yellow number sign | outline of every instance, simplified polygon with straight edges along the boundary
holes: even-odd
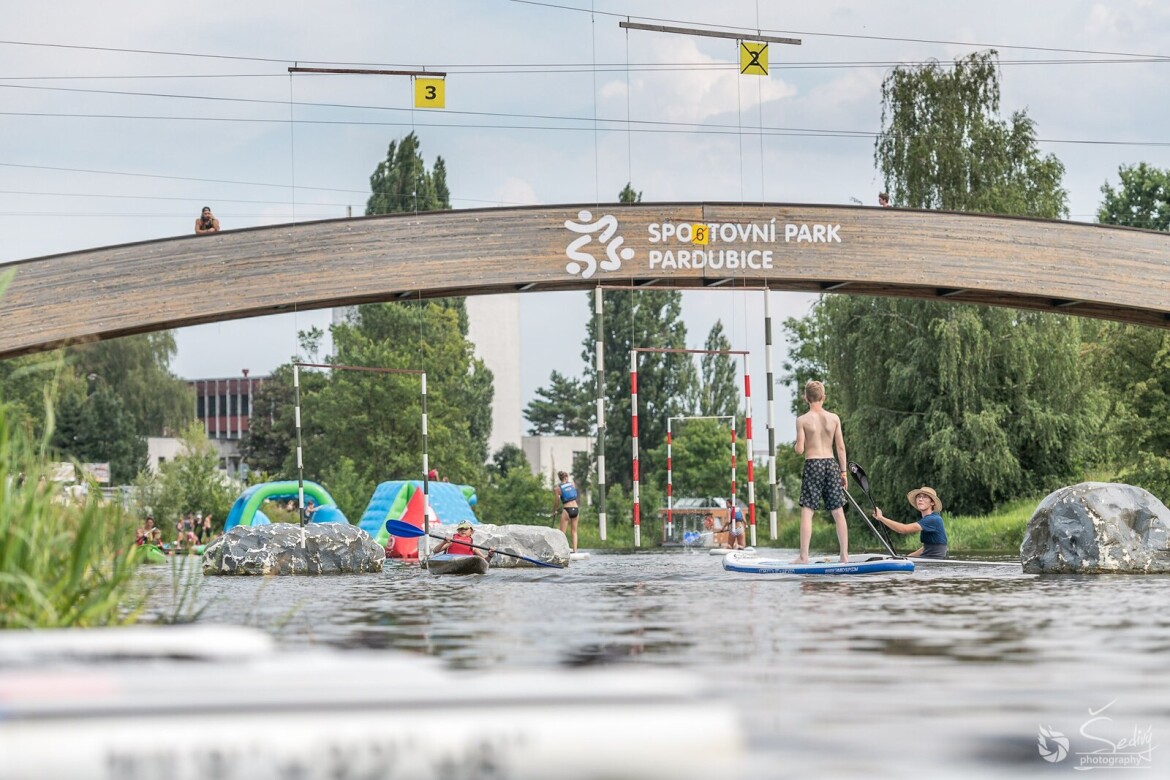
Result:
[[[741,74],[748,75],[768,75],[768,43],[756,42],[740,41],[740,64]]]
[[[694,223],[692,226],[692,243],[696,245],[708,245],[709,241],[709,230],[707,224]]]
[[[445,109],[445,80],[437,78],[425,78],[419,77],[414,79],[414,104],[416,108],[433,109]]]

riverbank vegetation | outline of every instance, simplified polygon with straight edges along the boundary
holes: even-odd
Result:
[[[65,503],[55,483],[49,479],[44,443],[37,443],[17,421],[18,414],[0,401],[0,628],[38,628],[115,625],[135,621],[139,608],[131,596],[133,575],[140,561],[141,549],[133,545],[135,521],[117,506],[102,505],[95,497],[78,504]]]

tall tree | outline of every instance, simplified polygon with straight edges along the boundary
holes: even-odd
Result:
[[[1120,185],[1116,190],[1106,182],[1101,189],[1103,200],[1098,212],[1098,221],[1107,224],[1163,231],[1170,230],[1170,170],[1161,170],[1142,162],[1135,166],[1120,166],[1119,171]]]
[[[412,131],[399,142],[391,141],[388,147],[386,158],[378,164],[370,178],[371,195],[367,202],[366,215],[446,210],[451,208],[446,166],[442,157],[437,157],[432,170],[428,171],[421,153],[421,142]],[[461,334],[467,336],[469,324],[464,297],[443,299],[439,306],[456,311]]]
[[[56,426],[50,443],[62,457],[85,462],[110,464],[111,483],[115,485],[128,485],[145,468],[148,449],[145,438],[138,434],[133,416],[125,409],[121,396],[112,388],[100,385],[88,397],[70,393],[58,402]]]
[[[894,203],[905,207],[1048,217],[1067,216],[1067,192],[1062,185],[1064,167],[1054,155],[1041,156],[1037,148],[1033,122],[1025,112],[1014,112],[1009,123],[999,119],[1000,99],[997,53],[991,51],[974,53],[946,67],[934,60],[917,67],[896,67],[882,83],[882,130],[875,144],[875,161]]]
[[[170,364],[178,349],[171,330],[126,337],[70,348],[66,359],[74,363],[78,374],[109,387],[120,397],[123,407],[130,415],[137,434],[144,436],[157,436],[169,432],[175,435],[195,419],[194,393],[186,382],[172,374]]]
[[[1080,322],[1071,318],[982,307],[875,298],[825,297],[808,317],[789,325],[789,336],[798,346],[785,378],[794,384],[813,377],[827,381],[828,406],[842,413],[849,455],[868,466],[880,501],[893,503],[908,486],[927,483],[938,489],[954,512],[982,512],[1001,500],[1034,494],[1081,475],[1090,453],[1089,438],[1101,411],[1081,358]],[[1008,123],[998,119],[1000,89],[994,51],[961,58],[949,70],[936,63],[894,70],[883,83],[882,130],[875,147],[875,160],[894,201],[902,206],[990,212],[1053,218],[1067,214],[1060,161],[1038,153],[1032,121],[1020,111]]]
[[[1164,500],[1170,500],[1170,335],[1165,330],[1111,323],[1100,324],[1089,355],[1091,368],[1097,376],[1110,378],[1103,395],[1107,400],[1106,426],[1097,434],[1113,455],[1122,480],[1149,489]],[[1101,187],[1103,200],[1098,212],[1098,221],[1108,224],[1165,231],[1170,230],[1170,170],[1160,170],[1143,162],[1135,166],[1122,166],[1119,170],[1120,184],[1116,190],[1107,183]]]
[[[568,378],[554,370],[550,376],[550,385],[546,388],[539,388],[536,392],[537,397],[526,406],[523,414],[530,424],[529,435],[589,436],[595,425],[594,403],[595,397],[592,389],[579,379]]]
[[[698,408],[699,414],[708,416],[725,415],[736,415],[740,407],[738,390],[736,382],[736,368],[734,356],[725,353],[731,350],[731,345],[724,332],[721,320],[717,320],[710,332],[704,347],[708,352],[700,358],[701,380]]]
[[[491,372],[474,355],[472,345],[460,334],[454,313],[430,302],[420,306],[373,304],[360,307],[357,323],[334,326],[334,361],[340,364],[427,370],[428,447],[431,463],[452,480],[474,484],[482,477],[491,425]],[[333,371],[318,394],[307,401],[305,415],[329,421],[306,455],[306,471],[311,460],[317,473],[326,465],[347,456],[355,465],[359,477],[373,484],[387,479],[421,478],[422,418],[419,377],[415,375]]]
[[[421,144],[416,134],[412,132],[399,142],[391,141],[388,147],[386,158],[378,164],[370,179],[371,195],[367,202],[366,215],[430,211],[450,209],[449,192],[447,188],[445,162],[438,156],[432,171],[428,171],[420,152]]]

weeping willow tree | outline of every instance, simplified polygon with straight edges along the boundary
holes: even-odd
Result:
[[[978,514],[1007,499],[1035,495],[1080,477],[1093,456],[1089,437],[1101,412],[1099,396],[1083,369],[1080,321],[1062,316],[956,304],[857,297],[825,297],[806,318],[785,323],[791,348],[785,380],[795,386],[812,377],[826,381],[829,407],[842,414],[848,453],[866,466],[879,501],[890,507],[904,504],[904,491],[926,483],[936,488],[950,511]],[[1037,149],[1033,122],[1021,111],[1005,122],[999,118],[1000,89],[994,51],[959,59],[951,67],[934,62],[918,67],[896,68],[882,87],[882,131],[875,145],[875,162],[894,203],[898,206],[1056,218],[1067,214],[1062,163]]]

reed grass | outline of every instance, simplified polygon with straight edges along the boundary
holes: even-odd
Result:
[[[15,413],[0,402],[0,628],[36,628],[105,626],[135,622],[143,600],[131,597],[133,575],[145,552],[133,545],[135,522],[116,506],[103,506],[95,499],[78,506],[63,504],[52,481],[47,478],[47,460],[43,443],[34,446],[31,436],[14,424]]]

